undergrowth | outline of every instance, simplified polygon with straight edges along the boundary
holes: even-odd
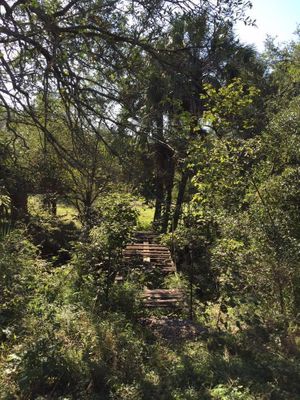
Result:
[[[111,285],[108,300],[98,283],[105,282],[107,270],[99,271],[95,277],[79,273],[85,259],[83,253],[90,254],[88,245],[76,247],[69,263],[55,267],[51,258],[44,257],[40,247],[34,244],[29,232],[24,228],[12,232],[0,242],[1,345],[0,350],[0,398],[4,400],[19,399],[30,399],[143,400],[194,400],[198,399],[227,400],[250,400],[254,399],[285,400],[298,400],[300,391],[300,366],[298,353],[288,354],[278,341],[278,335],[249,327],[232,333],[219,331],[209,327],[207,333],[192,341],[171,342],[160,338],[139,322],[145,315],[140,298],[142,287],[136,280],[136,275],[130,275],[121,283]],[[188,284],[178,276],[165,282],[170,287],[184,287]]]

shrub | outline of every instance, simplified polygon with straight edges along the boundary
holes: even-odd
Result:
[[[73,243],[79,236],[79,232],[76,226],[73,222],[65,222],[56,217],[50,216],[45,213],[38,216],[32,217],[28,228],[34,244],[39,247],[42,257],[51,262],[55,266],[61,265],[69,261],[71,257],[71,252],[73,247]]]

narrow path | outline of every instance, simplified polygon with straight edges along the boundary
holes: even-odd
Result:
[[[126,246],[123,253],[124,258],[126,262],[139,260],[142,264],[145,270],[152,271],[165,276],[176,273],[176,265],[172,258],[170,250],[166,247],[157,243],[157,237],[158,235],[152,232],[137,232],[135,242]],[[179,289],[166,289],[161,287],[153,289],[145,288],[143,296],[145,307],[152,308],[173,308],[182,306],[184,297],[183,291]]]
[[[124,259],[130,263],[135,263],[138,259],[138,264],[143,266],[145,270],[154,271],[162,277],[175,274],[177,270],[170,251],[167,247],[159,244],[155,233],[151,232],[137,232],[135,242],[127,246],[124,250]],[[159,316],[161,317],[150,316],[150,317],[141,319],[141,323],[149,328],[158,339],[163,339],[173,344],[177,342],[197,340],[208,332],[206,328],[191,320],[174,318],[169,316]],[[167,311],[182,309],[185,305],[185,295],[183,290],[179,289],[167,289],[162,287],[150,288],[144,288],[143,298],[145,307],[152,310],[159,309],[163,309]]]

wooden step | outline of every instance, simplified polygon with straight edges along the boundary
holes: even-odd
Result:
[[[176,266],[172,259],[170,250],[167,247],[160,244],[155,244],[143,241],[143,243],[134,243],[127,245],[123,252],[123,256],[125,261],[130,265],[130,261],[139,263],[149,270],[156,270],[160,269],[163,274],[173,273],[176,272]],[[136,234],[141,238],[141,237],[146,240],[148,238],[152,238],[157,235],[147,232],[141,232]]]
[[[126,255],[130,256],[147,255],[151,255],[155,257],[163,257],[167,258],[170,257],[170,253],[167,251],[160,251],[160,252],[148,250],[138,250],[124,249],[123,254]]]
[[[172,307],[177,307],[183,304],[184,296],[184,292],[180,289],[145,289],[145,290],[142,296],[144,301],[145,306],[150,308],[159,307],[165,307],[163,308]]]
[[[171,260],[171,256],[170,252],[166,251],[162,252],[158,252],[145,250],[129,250],[125,248],[123,252],[123,255],[132,257],[137,256],[143,256],[143,255],[156,257],[157,258],[170,258]]]
[[[158,234],[157,234],[153,232],[143,231],[139,231],[135,233],[135,241],[138,243],[148,242],[149,243],[155,243],[156,240],[157,242]]]
[[[135,243],[128,244],[123,251],[124,261],[130,269],[130,264],[142,267],[146,272],[164,275],[175,273],[176,271],[176,264],[173,262],[170,250],[165,246],[155,242],[159,236],[152,232],[137,232],[135,236]],[[146,289],[142,295],[142,296],[145,307],[152,308],[158,307],[161,308],[173,308],[181,306],[184,301],[184,296],[183,291],[176,289]],[[116,279],[117,282],[123,282],[123,277],[119,274]]]
[[[168,250],[165,246],[157,244],[145,243],[133,243],[135,244],[131,244],[127,245],[127,248],[132,249],[130,248],[135,249],[135,248],[140,249],[140,248],[142,249],[146,247],[148,248],[155,249],[164,249]]]
[[[159,264],[149,261],[151,262],[142,262],[142,264],[138,264],[135,266],[138,266],[142,268],[147,271],[156,271],[154,270],[160,271],[165,274],[168,273],[174,273],[176,272],[176,268],[174,264],[172,263]],[[130,258],[129,260],[125,260],[129,266]]]
[[[180,297],[178,296],[183,296],[183,290],[181,289],[145,289],[143,295],[145,297],[150,297],[148,296],[155,297],[170,297],[175,296]]]

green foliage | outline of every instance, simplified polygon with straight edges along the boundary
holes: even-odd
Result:
[[[3,214],[5,209],[9,209],[10,207],[10,199],[8,195],[3,193],[1,193],[0,202],[1,211],[3,211]],[[1,215],[2,217],[2,214]]]
[[[131,198],[110,196],[102,200],[99,206],[99,215],[96,226],[89,231],[82,241],[78,242],[76,246],[76,251],[73,262],[78,272],[78,284],[87,288],[86,293],[89,298],[96,296],[97,305],[101,298],[109,302],[109,293],[117,275],[127,275],[127,267],[124,263],[122,251],[125,246],[131,239],[136,226],[137,218],[137,211],[131,206]]]
[[[142,288],[138,281],[134,280],[135,276],[133,274],[133,278],[129,275],[124,282],[116,283],[113,285],[110,291],[110,295],[108,300],[106,303],[110,310],[117,312],[124,316],[130,320],[136,320],[136,318],[143,314],[142,300],[141,298]]]
[[[124,321],[124,317],[114,314],[97,317],[82,309],[80,303],[74,303],[73,284],[75,278],[72,269],[64,267],[50,272],[48,266],[38,256],[37,248],[26,238],[26,232],[15,231],[1,242],[1,285],[0,289],[2,302],[1,315],[1,343],[0,360],[1,376],[0,380],[1,398],[9,398],[17,394],[23,397],[54,396],[71,396],[71,398],[90,398],[96,394],[106,396],[116,382],[131,382],[131,376],[138,377],[141,362],[139,358],[143,344],[137,339],[128,320]],[[132,319],[129,310],[136,312],[135,305],[137,299],[135,285],[126,282],[115,290],[111,299],[115,308]]]
[[[249,389],[245,388],[244,389],[242,385],[235,386],[234,384],[231,386],[223,385],[219,385],[214,388],[211,392],[212,398],[218,400],[253,400],[256,398],[255,397],[251,395]]]
[[[122,284],[116,284],[111,291],[109,312],[87,306],[84,301],[84,292],[77,285],[77,270],[70,265],[52,270],[39,258],[36,247],[32,245],[23,232],[16,231],[5,238],[6,244],[1,249],[1,270],[6,272],[1,278],[1,292],[5,307],[5,323],[1,313],[2,334],[0,352],[0,395],[2,399],[21,398],[47,398],[51,394],[52,398],[85,399],[140,399],[153,400],[158,398],[167,400],[224,398],[233,399],[271,398],[296,400],[299,389],[299,365],[296,357],[285,358],[279,345],[270,348],[273,339],[253,331],[253,327],[232,335],[212,332],[200,337],[195,342],[172,343],[157,340],[148,329],[135,321],[139,314],[137,288],[129,279]],[[234,253],[238,248],[233,240],[227,246]]]
[[[31,220],[28,229],[32,237],[33,241],[39,248],[42,257],[52,262],[53,266],[61,265],[70,260],[72,247],[74,242],[79,236],[79,231],[73,222],[65,222],[58,218],[44,212],[31,218]]]
[[[0,188],[0,239],[6,235],[7,234],[8,234],[11,228],[10,213],[10,209],[11,205],[10,198],[6,192],[6,191]]]
[[[124,1],[119,8],[111,1],[84,1],[80,4],[37,0],[4,7],[0,17],[9,33],[0,61],[13,97],[6,105],[7,121],[16,136],[1,128],[0,160],[0,223],[2,227],[14,219],[13,230],[0,228],[0,399],[167,400],[251,400],[255,399],[298,400],[300,391],[299,309],[300,305],[300,257],[299,42],[280,50],[269,43],[266,64],[234,39],[231,23],[249,2],[238,1],[200,2],[202,6],[185,13],[187,2],[148,2]],[[161,237],[176,259],[179,273],[165,277],[159,269],[147,273],[138,262],[123,260],[123,248],[134,239],[136,227],[149,227],[152,216],[167,233],[171,212],[179,220],[180,209],[183,215],[176,230]],[[191,310],[144,310],[142,299],[143,285],[180,288],[190,295]],[[179,320],[183,333],[195,324],[205,324],[206,328],[192,340],[166,337],[154,327],[156,322],[166,327],[189,312],[194,321]],[[54,215],[61,200],[73,205],[82,223],[77,225]],[[130,191],[144,195],[146,201],[156,200],[155,210],[140,206],[143,200],[126,195]],[[12,109],[16,99],[20,110],[26,98],[22,114]],[[45,199],[43,207],[36,207],[38,197]],[[34,66],[35,76],[22,75]]]
[[[44,262],[37,257],[37,248],[28,240],[26,230],[16,230],[5,236],[0,243],[0,283],[1,309],[0,318],[2,326],[10,326],[10,324],[18,326],[18,322],[26,311],[27,304],[37,285],[44,268]]]
[[[196,203],[201,204],[202,207],[219,209],[223,208],[234,212],[239,210],[244,207],[246,201],[245,196],[250,184],[251,174],[251,170],[255,165],[260,154],[261,144],[259,138],[244,140],[240,138],[232,138],[220,139],[213,136],[209,136],[199,143],[194,143],[193,149],[191,157],[191,163],[196,167],[197,171],[193,178],[193,183],[197,190],[193,199]]]
[[[146,206],[142,206],[138,207],[139,214],[138,221],[138,228],[142,230],[147,230],[151,229],[151,227],[153,220],[154,214],[154,210],[152,207]]]
[[[113,249],[114,248],[121,248],[131,239],[137,222],[138,211],[132,207],[132,197],[123,193],[114,193],[102,198],[98,205],[99,219],[96,226],[94,227],[94,231],[91,235],[99,238],[99,244],[102,246]]]
[[[2,361],[6,363],[5,373],[2,377],[1,397],[7,399],[17,393],[24,397],[27,396],[34,397],[51,395],[56,397],[63,396],[70,396],[70,398],[84,398],[89,399],[98,396],[102,398],[109,398],[109,393],[121,382],[129,384],[140,376],[141,354],[143,345],[134,332],[132,326],[120,316],[113,314],[109,317],[103,316],[99,319],[94,319],[79,307],[60,305],[56,302],[49,304],[45,300],[32,312],[27,329],[27,334],[22,336],[22,346],[13,346]]]
[[[204,86],[205,94],[201,95],[201,99],[206,100],[206,110],[203,114],[202,120],[213,128],[217,134],[232,133],[239,133],[239,134],[252,128],[255,121],[254,109],[251,110],[251,106],[255,97],[259,95],[260,91],[256,87],[245,85],[240,78],[236,78],[226,86],[223,86],[218,89],[214,88],[211,84],[205,84]]]

